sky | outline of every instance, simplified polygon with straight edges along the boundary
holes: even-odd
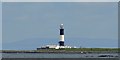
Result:
[[[118,43],[118,13],[117,8],[118,10],[117,3],[117,2],[102,3],[98,2],[94,3],[90,3],[86,2],[87,3],[79,2],[71,2],[67,3],[59,2],[54,3],[50,2],[44,3],[46,2],[39,2],[35,3],[31,2],[27,3],[23,2],[22,3],[18,2],[15,3],[11,2],[3,2],[2,5],[2,33],[3,49],[33,49],[40,46],[48,44],[58,44],[59,38],[59,26],[61,23],[64,24],[65,32],[65,43],[72,46],[75,46],[80,47],[78,46],[87,47],[109,47],[111,48],[116,47],[118,46],[117,41]]]
[[[118,2],[120,0],[2,0],[0,1],[7,2]]]
[[[2,50],[2,9],[0,9],[0,29],[1,27],[0,32],[0,50]],[[2,3],[0,1],[0,8],[2,8]]]

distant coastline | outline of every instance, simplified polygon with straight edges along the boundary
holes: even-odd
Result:
[[[112,53],[110,52],[118,53],[118,49],[119,51],[120,49],[116,48],[68,48],[64,49],[48,49],[34,50],[1,50],[0,52],[5,53],[79,53],[83,52],[88,53],[99,53],[103,52]]]

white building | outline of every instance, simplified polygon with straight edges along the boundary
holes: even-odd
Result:
[[[65,46],[53,45],[48,45],[44,46],[40,47],[42,48],[37,48],[37,50],[42,49],[54,49],[67,48],[73,48],[70,46]]]

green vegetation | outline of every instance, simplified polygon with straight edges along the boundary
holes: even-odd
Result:
[[[68,48],[64,50],[69,51],[118,51],[118,48],[74,48],[68,49]]]
[[[0,51],[0,52],[9,53],[35,53],[48,52],[82,52],[80,51],[85,52],[118,52],[118,49],[120,52],[120,47],[119,49],[117,48],[67,48],[63,49],[47,49],[33,50],[4,50]]]

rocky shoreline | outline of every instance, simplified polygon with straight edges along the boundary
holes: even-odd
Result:
[[[2,60],[120,60],[117,58],[2,58]]]

